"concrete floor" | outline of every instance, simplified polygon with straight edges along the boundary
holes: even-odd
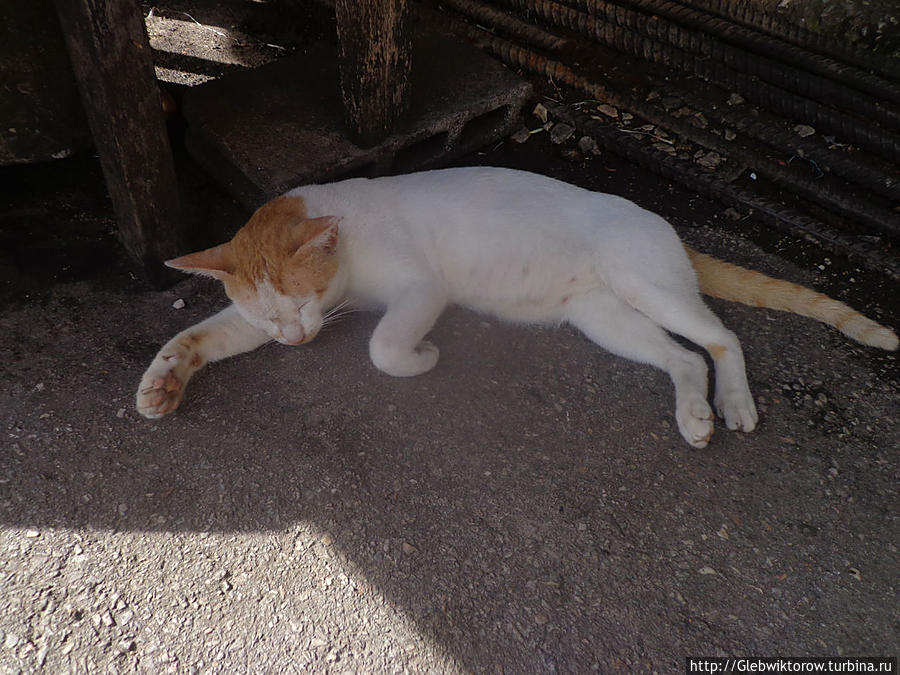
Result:
[[[683,672],[685,656],[897,655],[899,383],[897,357],[856,345],[811,320],[716,302],[710,303],[742,340],[762,420],[752,435],[718,430],[707,450],[691,450],[675,429],[671,386],[662,373],[603,353],[572,331],[516,327],[457,310],[446,313],[432,334],[443,355],[436,370],[412,380],[389,379],[370,366],[365,345],[377,317],[355,314],[302,349],[274,345],[210,367],[194,379],[178,413],[151,423],[133,411],[134,389],[155,351],[170,335],[224,305],[217,284],[191,278],[162,293],[140,287],[109,233],[114,226],[94,160],[82,157],[43,167],[2,170],[0,187],[9,205],[0,215],[2,303],[0,314],[0,672],[438,672],[442,673]],[[722,210],[609,157],[565,159],[539,135],[520,148],[507,145],[463,162],[521,166],[629,197],[666,215],[693,246],[829,292],[897,328],[897,287],[791,240],[760,235],[749,222],[735,223]],[[188,185],[192,207],[227,234],[244,216],[199,177]],[[739,229],[794,260],[766,252]]]

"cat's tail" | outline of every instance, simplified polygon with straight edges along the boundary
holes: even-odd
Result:
[[[832,326],[860,343],[892,351],[898,349],[898,337],[892,330],[877,323],[841,302],[797,284],[772,278],[758,272],[746,269],[685,247],[692,264],[697,273],[701,292],[707,295],[748,305],[787,311],[815,319]]]

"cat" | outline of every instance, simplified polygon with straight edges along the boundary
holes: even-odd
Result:
[[[684,247],[667,221],[621,197],[589,191],[541,175],[509,169],[468,167],[370,179],[360,178],[294,189],[260,207],[229,242],[166,262],[173,268],[220,279],[232,305],[174,337],[161,349],[140,381],[136,408],[147,418],[158,418],[178,407],[190,376],[206,363],[253,349],[271,340],[292,346],[314,340],[330,312],[346,303],[386,309],[369,342],[369,358],[379,370],[396,377],[416,376],[436,366],[439,348],[424,339],[447,304],[456,304],[515,322],[574,325],[597,344],[618,355],[659,367],[670,375],[675,389],[675,417],[681,434],[692,447],[705,448],[714,430],[714,415],[707,397],[707,366],[704,357],[675,343],[666,331],[682,336],[707,350],[715,367],[714,407],[729,429],[751,432],[759,422],[738,340],[705,305],[698,292],[743,303],[795,312],[829,323],[861,343],[896,351],[897,335],[839,302],[811,290],[726,263]]]

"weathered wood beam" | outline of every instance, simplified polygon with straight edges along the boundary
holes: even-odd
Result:
[[[370,147],[382,141],[400,125],[407,110],[410,66],[410,37],[407,0],[336,0],[336,14],[338,31],[341,87],[346,119],[354,140],[363,147]]]
[[[140,264],[149,280],[159,287],[174,277],[160,264],[162,260],[183,252],[183,225],[173,160],[160,102],[160,95],[143,20],[135,0],[55,0],[87,117],[100,158],[107,186],[118,221],[120,237],[125,247]]]

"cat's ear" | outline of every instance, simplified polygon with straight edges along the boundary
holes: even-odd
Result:
[[[342,218],[333,216],[326,216],[307,220],[303,224],[306,238],[302,245],[298,248],[298,252],[302,249],[316,248],[328,254],[333,254],[336,249],[339,236],[339,224]]]
[[[233,266],[229,242],[214,247],[166,261],[164,264],[170,267],[191,273],[208,276],[224,281],[233,271]]]

